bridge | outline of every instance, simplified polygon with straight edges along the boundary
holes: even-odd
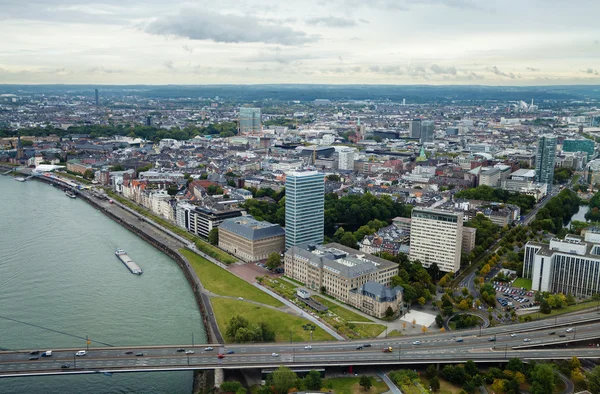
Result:
[[[581,358],[600,358],[600,335],[599,324],[600,316],[596,311],[576,315],[509,326],[463,331],[456,333],[450,332],[372,340],[308,343],[278,343],[184,346],[146,346],[90,348],[85,356],[74,355],[81,348],[65,349],[53,349],[52,356],[30,359],[30,350],[6,351],[0,352],[0,377],[33,376],[46,375],[189,370],[264,368],[273,368],[282,365],[299,368],[337,366],[450,363],[459,363],[471,360],[478,362],[503,362],[515,357],[525,360],[545,360],[568,359],[574,356]],[[392,352],[382,352],[387,347],[392,347]]]

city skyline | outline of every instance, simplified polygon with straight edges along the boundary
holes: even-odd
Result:
[[[129,0],[122,2],[99,0],[91,4],[80,0],[34,0],[24,4],[11,0],[0,0],[0,31],[6,39],[0,45],[0,83],[190,84],[237,83],[422,84],[542,85],[567,84],[600,84],[600,29],[594,23],[600,4],[587,0],[571,3],[531,1],[524,4],[516,2],[484,2],[464,0],[423,0],[414,2],[378,0],[365,4],[356,0],[312,1],[283,5],[273,1],[233,1],[188,3]]]

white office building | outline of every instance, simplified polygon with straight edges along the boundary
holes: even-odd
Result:
[[[457,213],[439,210],[420,208],[414,208],[412,212],[410,240],[410,251],[409,255],[412,260],[418,260],[422,263],[424,267],[428,267],[435,262],[441,271],[446,272],[457,272],[460,268],[462,239],[463,217],[462,213]]]
[[[354,149],[348,148],[344,149],[339,151],[339,158],[338,169],[343,170],[354,170],[354,163],[355,159],[354,156],[355,154]]]
[[[583,237],[568,234],[563,240],[552,238],[549,244],[534,242],[527,242],[525,249],[523,272],[523,277],[532,279],[532,290],[556,293],[571,294],[577,297],[588,297],[600,292],[600,229],[596,228],[587,231]]]
[[[303,243],[307,243],[322,244],[324,237],[324,175],[316,171],[294,171],[286,173],[286,197],[285,218],[286,248]]]

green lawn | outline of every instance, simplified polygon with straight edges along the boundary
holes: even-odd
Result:
[[[218,298],[213,298],[211,302],[217,321],[220,331],[224,335],[229,321],[232,316],[237,315],[243,316],[248,320],[250,324],[262,322],[266,322],[276,331],[276,342],[289,342],[291,337],[294,342],[308,342],[310,339],[310,332],[303,329],[303,325],[309,323],[309,321],[300,317],[283,312],[237,300]],[[321,328],[317,326],[313,333],[313,341],[333,340],[334,338]],[[227,339],[230,344],[231,340]]]
[[[388,332],[388,337],[395,337],[404,335],[403,333],[397,330],[393,330],[390,332]]]
[[[462,388],[451,383],[439,377],[440,386],[440,390],[436,393],[441,394],[456,394],[461,392]],[[425,377],[423,371],[420,376],[420,380],[422,385],[425,389],[429,389],[429,380]],[[490,388],[490,393],[493,393]]]
[[[359,385],[360,377],[349,377],[347,378],[336,378],[324,379],[322,383],[322,391],[326,391],[333,390],[335,394],[380,394],[388,391],[389,389],[385,383],[374,378],[371,379],[372,385],[371,390],[366,391]]]
[[[582,302],[577,304],[568,306],[558,309],[552,309],[550,314],[543,314],[536,312],[527,315],[532,317],[533,320],[536,320],[558,315],[574,312],[590,308],[597,307],[600,305],[598,301],[589,300]]]
[[[331,312],[336,314],[341,318],[347,321],[367,322],[371,322],[372,320],[366,318],[354,312],[347,308],[343,307],[324,298],[319,296],[313,296],[312,298],[319,302],[328,307]]]
[[[296,299],[296,291],[297,287],[294,285],[284,280],[280,279],[275,279],[265,276],[261,284],[269,288],[279,294],[288,299]]]
[[[193,252],[186,249],[179,250],[188,260],[194,269],[203,285],[207,290],[216,294],[227,296],[240,297],[269,305],[278,307],[283,305],[281,302],[224,269],[212,263]]]
[[[380,334],[385,331],[386,327],[385,325],[377,324],[363,324],[357,323],[353,325],[355,326],[354,330],[359,332],[363,338],[376,338]]]
[[[527,290],[531,290],[532,284],[532,280],[530,279],[523,278],[519,278],[515,280],[513,284],[513,287],[521,288],[522,287],[526,288]]]

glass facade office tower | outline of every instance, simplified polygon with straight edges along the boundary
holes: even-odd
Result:
[[[553,181],[556,152],[557,140],[556,136],[552,135],[543,135],[539,137],[536,157],[535,180],[537,182],[552,185]]]
[[[286,248],[303,243],[309,243],[322,244],[324,237],[324,175],[316,171],[307,171],[303,172],[288,172],[286,175],[286,191],[285,226],[286,240],[285,244]]]
[[[410,138],[420,138],[421,136],[421,120],[419,119],[415,119],[410,122],[409,128],[410,134]]]
[[[428,142],[432,142],[434,138],[434,125],[432,121],[423,121],[421,122],[420,137],[420,141],[421,143]]]
[[[251,133],[257,133],[261,131],[261,108],[255,108],[241,107],[239,111],[239,120],[240,134]]]

